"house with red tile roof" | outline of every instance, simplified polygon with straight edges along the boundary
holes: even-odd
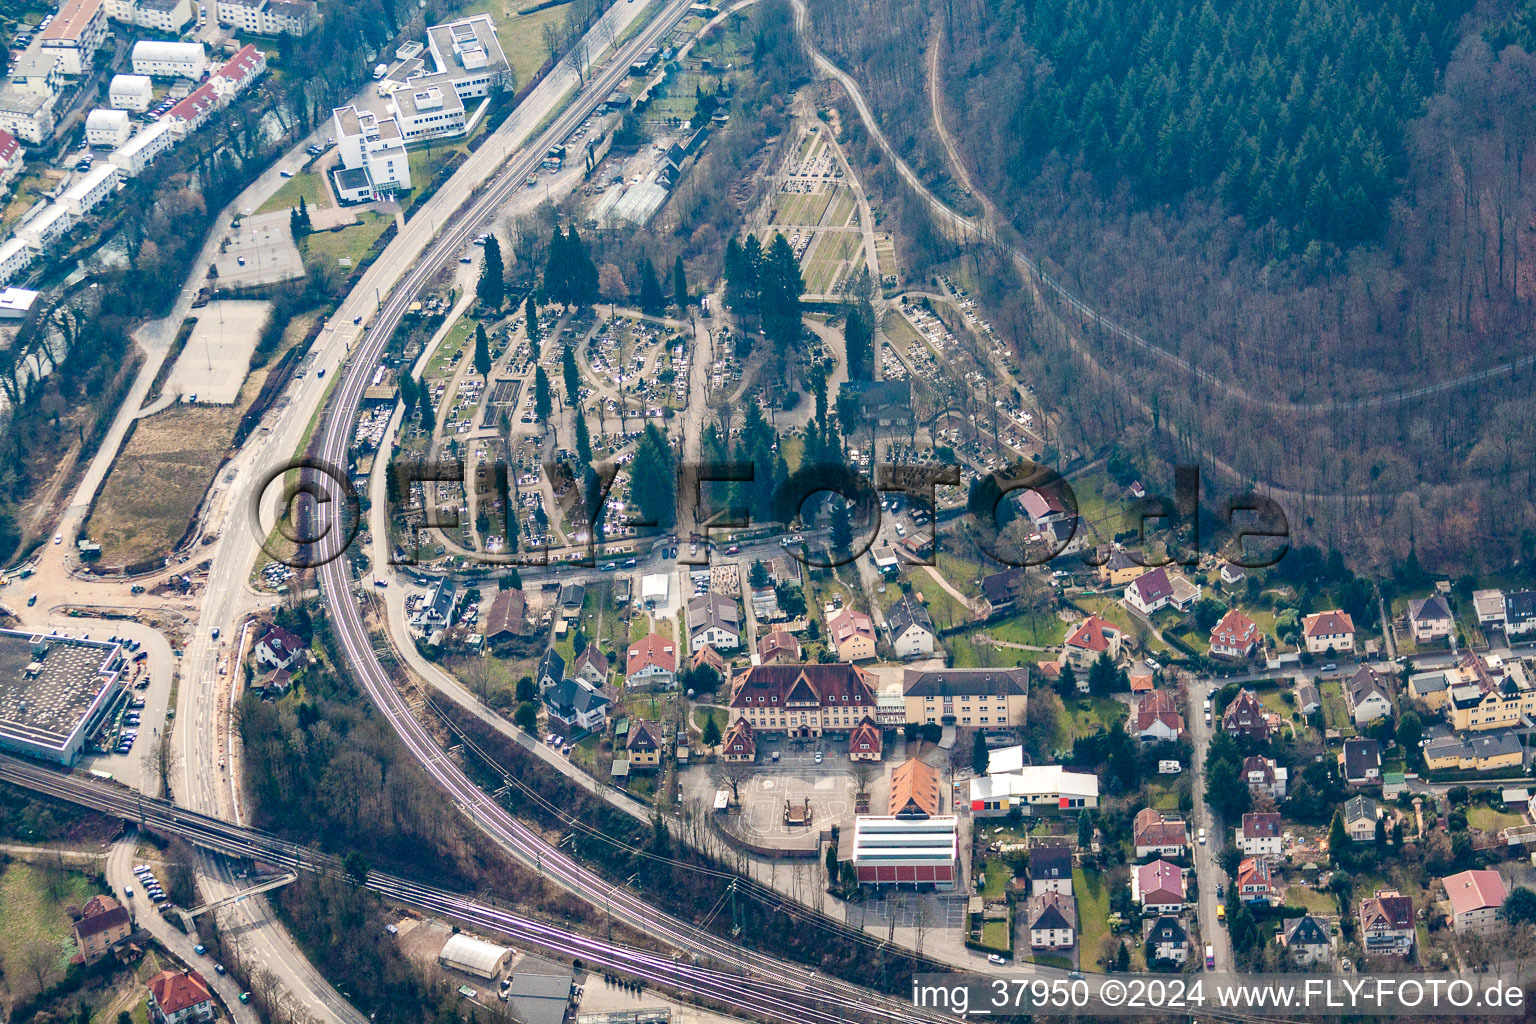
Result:
[[[626,686],[630,688],[657,687],[669,687],[675,682],[677,659],[676,645],[671,639],[652,632],[629,646],[626,656]],[[703,648],[712,652],[714,648]]]
[[[1179,857],[1188,854],[1189,842],[1188,824],[1181,820],[1167,818],[1155,808],[1144,808],[1135,815],[1133,826],[1133,840],[1137,858],[1154,855],[1161,857]]]
[[[1249,857],[1240,862],[1234,884],[1240,898],[1247,903],[1270,903],[1276,895],[1269,860],[1257,857]]]
[[[1185,725],[1183,716],[1178,713],[1174,697],[1170,691],[1155,690],[1140,697],[1133,729],[1143,743],[1164,742],[1176,742],[1183,733]]]
[[[1306,652],[1315,654],[1352,652],[1355,648],[1355,627],[1351,618],[1346,612],[1333,610],[1318,612],[1302,618],[1302,629]]]
[[[882,732],[871,717],[865,717],[851,732],[849,738],[849,757],[852,762],[876,762],[881,759],[882,741]]]
[[[756,742],[752,728],[744,718],[738,718],[725,734],[722,743],[722,752],[724,760],[728,762],[750,762],[756,759]]]
[[[1077,670],[1084,671],[1102,655],[1107,654],[1114,661],[1120,654],[1122,635],[1120,630],[1106,620],[1096,615],[1090,615],[1076,625],[1063,643],[1063,654],[1067,662]]]
[[[1458,933],[1489,931],[1499,926],[1500,913],[1508,894],[1504,881],[1498,871],[1490,869],[1474,869],[1458,873],[1441,879],[1451,908],[1451,928]]]
[[[207,1021],[215,1019],[215,1006],[212,992],[206,981],[195,971],[164,970],[150,979],[148,986],[150,1007],[155,1018],[165,1024],[182,1024],[189,1021]]]
[[[1178,913],[1182,910],[1185,897],[1184,871],[1167,860],[1159,859],[1134,868],[1131,873],[1132,897],[1134,902],[1140,904],[1144,914]]]
[[[757,646],[760,664],[798,663],[801,659],[801,644],[794,635],[785,630],[775,629],[770,631],[759,640]]]
[[[1210,632],[1210,654],[1214,656],[1235,659],[1249,658],[1258,649],[1259,635],[1257,624],[1235,608],[1229,610]]]

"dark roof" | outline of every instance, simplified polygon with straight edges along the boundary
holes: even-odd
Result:
[[[982,578],[981,585],[985,598],[993,605],[1007,604],[1015,600],[1026,584],[1026,574],[1021,567],[1012,567],[1000,572],[990,574]]]
[[[1346,801],[1343,807],[1343,817],[1346,823],[1364,819],[1374,823],[1377,819],[1377,803],[1373,799],[1363,796],[1356,796]]]
[[[1330,941],[1328,927],[1313,916],[1308,915],[1298,918],[1283,919],[1282,932],[1286,945],[1328,945]]]
[[[91,904],[87,904],[87,914],[77,921],[75,927],[81,936],[93,935],[130,924],[130,918],[127,910],[113,901],[112,907],[90,914]]]
[[[887,613],[887,623],[893,638],[899,638],[914,626],[921,627],[931,634],[934,630],[932,620],[926,608],[914,599],[911,594],[906,594]]]
[[[1037,846],[1030,851],[1029,871],[1032,879],[1072,878],[1072,850],[1064,846]]]
[[[740,677],[733,692],[730,707],[737,708],[749,706],[782,707],[791,702],[819,703],[825,705],[874,707],[875,694],[866,674],[856,666],[846,663],[797,665],[755,665]]]
[[[562,656],[553,648],[549,648],[539,663],[538,675],[541,679],[546,675],[558,682],[565,677],[565,662]]]
[[[1136,589],[1142,603],[1149,605],[1161,599],[1171,597],[1172,588],[1165,568],[1159,567],[1149,571],[1131,582],[1128,586]]]
[[[1364,778],[1367,771],[1372,768],[1380,769],[1381,761],[1380,748],[1378,740],[1356,738],[1346,740],[1343,749],[1346,778]]]
[[[485,635],[492,638],[504,633],[516,635],[523,631],[525,624],[526,600],[522,591],[515,589],[499,591],[493,601],[486,619]]]
[[[562,607],[579,607],[584,603],[585,593],[583,584],[572,584],[563,585],[560,592],[560,603]]]
[[[1450,611],[1443,598],[1437,593],[1427,598],[1410,601],[1409,606],[1409,618],[1414,621],[1421,621],[1451,618]]]
[[[552,686],[545,694],[544,701],[548,708],[565,718],[565,713],[583,713],[603,707],[610,703],[609,698],[572,679],[566,679]],[[631,729],[638,728],[638,722]]]
[[[1146,941],[1156,944],[1170,943],[1178,945],[1186,945],[1188,941],[1187,932],[1178,918],[1172,915],[1166,914],[1149,921],[1145,937]]]
[[[1346,683],[1352,705],[1358,705],[1374,693],[1379,693],[1384,699],[1391,700],[1384,682],[1370,665],[1361,665]]]
[[[910,670],[905,674],[904,695],[911,697],[930,697],[1028,694],[1028,669],[1020,667],[1013,669],[947,669],[935,671]]]
[[[1048,891],[1031,897],[1028,903],[1029,928],[1033,929],[1075,929],[1076,920],[1075,908],[1071,898],[1055,892]]]
[[[1506,622],[1523,622],[1536,618],[1536,592],[1530,591],[1520,591],[1504,595],[1505,604]]]
[[[650,724],[643,720],[636,720],[631,726],[626,747],[630,751],[638,751],[646,752],[660,749],[660,742],[652,730]]]

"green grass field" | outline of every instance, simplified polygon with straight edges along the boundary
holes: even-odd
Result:
[[[1496,832],[1501,829],[1520,825],[1524,822],[1520,815],[1507,812],[1501,812],[1482,804],[1476,804],[1468,807],[1467,818],[1469,827],[1489,832]]]
[[[1080,960],[1082,969],[1091,969],[1104,938],[1110,934],[1108,921],[1109,911],[1109,894],[1098,871],[1088,872],[1078,866],[1073,872],[1073,892],[1077,902]]]
[[[257,214],[297,208],[301,197],[309,208],[331,208],[333,204],[328,190],[320,174],[312,172],[302,172],[289,179],[258,209]]]
[[[393,221],[392,216],[372,211],[359,212],[359,223],[346,227],[339,231],[325,231],[312,233],[302,240],[301,249],[306,256],[313,255],[335,262],[345,259],[350,260],[349,266],[356,267],[367,255],[370,249]]]
[[[514,71],[517,89],[521,89],[548,59],[549,55],[543,41],[543,28],[547,24],[563,27],[567,7],[559,6],[526,15],[517,14],[518,9],[532,5],[530,0],[471,0],[455,11],[455,17],[465,17],[482,13],[490,14],[497,30],[497,37]]]
[[[48,869],[17,861],[7,864],[0,878],[0,961],[12,986],[31,991],[37,983],[29,966],[31,950],[42,948],[56,952],[48,983],[61,977],[75,951],[67,906],[82,906],[97,890],[84,875],[70,871],[63,872],[50,883]]]

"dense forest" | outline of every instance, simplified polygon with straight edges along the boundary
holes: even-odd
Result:
[[[999,252],[972,251],[943,265],[976,286],[995,321],[1007,328],[1041,394],[1055,406],[1064,456],[1120,455],[1155,475],[1175,461],[1200,462],[1210,480],[1268,488],[1312,541],[1343,548],[1356,565],[1382,565],[1416,549],[1426,566],[1455,570],[1501,565],[1536,546],[1531,499],[1531,271],[1524,256],[1536,201],[1527,161],[1536,140],[1536,60],[1529,51],[1534,6],[1466,9],[1464,4],[1289,3],[1277,6],[1168,0],[1139,5],[997,3],[992,0],[830,0],[813,8],[818,43],[861,83],[889,140],[938,193],[963,209],[968,202],[933,124],[928,57],[933,54],[939,109],[970,179],[1007,221],[1007,237],[1065,288],[1124,330],[1087,326],[1055,296],[1035,297]],[[885,190],[884,157],[854,125],[854,149]],[[908,247],[944,252],[918,217],[899,218]]]

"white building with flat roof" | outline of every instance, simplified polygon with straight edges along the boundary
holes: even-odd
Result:
[[[444,75],[451,81],[458,96],[464,100],[484,96],[503,89],[511,82],[511,67],[498,39],[494,23],[489,14],[480,14],[431,27],[427,31],[427,49],[437,74]]]
[[[970,804],[973,814],[984,815],[1005,814],[1016,806],[1028,813],[1034,808],[1074,811],[1080,809],[1097,807],[1099,795],[1098,778],[1092,774],[1069,771],[1059,765],[1028,765],[1011,772],[988,775],[970,780]]]
[[[369,111],[359,111],[354,105],[333,110],[333,125],[342,166],[335,174],[339,197],[348,202],[372,199],[412,188],[408,159],[399,125],[393,118],[381,118]]]
[[[451,80],[446,75],[435,75],[415,79],[392,93],[388,103],[406,143],[429,138],[458,136],[466,131],[467,117],[464,103],[453,87]]]
[[[118,74],[111,79],[108,92],[109,104],[112,108],[143,113],[149,109],[153,101],[153,81],[146,75]]]
[[[135,74],[153,77],[201,79],[209,66],[205,46],[199,42],[171,42],[152,40],[144,40],[135,44],[132,51],[132,67]]]
[[[132,128],[128,111],[119,109],[109,109],[99,108],[91,111],[86,117],[85,136],[86,142],[92,146],[104,146],[114,148],[123,144],[131,136]]]
[[[0,290],[0,319],[17,320],[24,320],[30,315],[35,307],[39,293],[29,289],[7,286]]]
[[[318,5],[311,0],[218,0],[217,15],[220,24],[233,26],[255,34],[304,36],[320,23]]]

